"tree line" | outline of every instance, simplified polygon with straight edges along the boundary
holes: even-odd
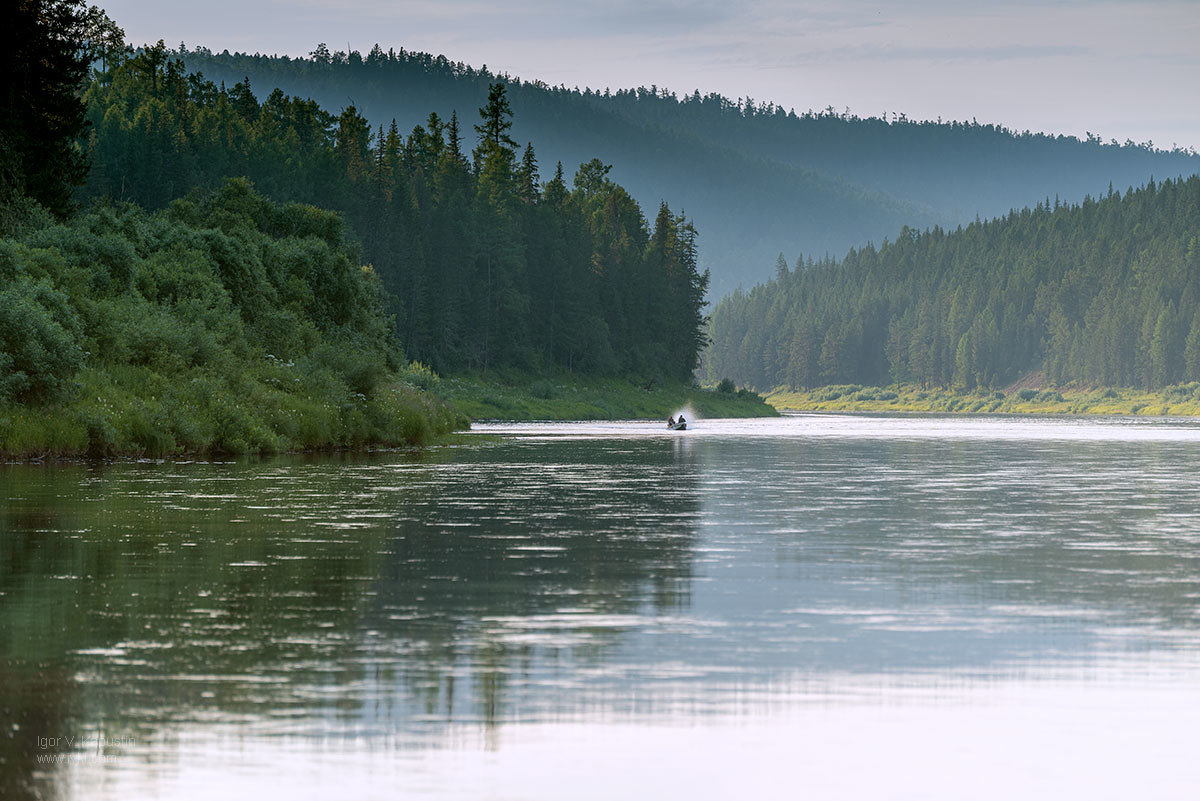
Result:
[[[89,146],[93,166],[82,196],[132,201],[153,210],[195,190],[213,188],[226,176],[247,176],[260,191],[277,200],[306,202],[341,211],[391,298],[396,330],[408,356],[447,372],[498,367],[551,368],[679,379],[691,376],[704,343],[702,310],[709,276],[698,268],[697,232],[689,221],[662,203],[651,225],[632,196],[608,177],[611,167],[594,158],[580,166],[569,185],[560,162],[545,182],[531,142],[521,147],[512,136],[513,114],[504,84],[492,83],[476,124],[465,130],[455,110],[447,120],[434,112],[404,136],[396,123],[374,126],[352,105],[333,115],[315,102],[273,91],[260,102],[246,80],[219,86],[187,68],[160,43],[114,60],[94,77],[84,96],[93,130]]]
[[[847,383],[882,385],[898,382],[965,389],[1000,387],[1039,370],[1050,383],[1158,388],[1183,381],[1200,381],[1200,176],[1184,180],[1170,180],[1070,205],[1049,202],[952,231],[903,229],[895,241],[850,251],[842,260],[799,258],[791,268],[781,253],[773,280],[725,298],[713,309],[710,331],[713,343],[703,366],[710,378],[724,377],[760,389]]]

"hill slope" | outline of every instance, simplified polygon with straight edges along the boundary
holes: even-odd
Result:
[[[702,262],[713,269],[713,291],[718,297],[739,284],[767,279],[777,255],[839,253],[894,234],[902,226],[958,225],[1057,197],[1069,202],[1142,184],[1150,180],[1200,172],[1200,155],[1183,151],[1163,152],[1147,146],[1012,132],[998,126],[860,118],[828,112],[799,115],[774,107],[695,94],[681,98],[646,89],[601,94],[508,79],[518,141],[535,141],[543,165],[561,160],[569,171],[592,156],[615,165],[613,176],[646,206],[663,200],[686,211],[702,234]],[[191,50],[180,53],[189,66],[216,81],[237,82],[246,77],[261,93],[277,87],[336,110],[352,104],[376,125],[395,118],[402,131],[422,123],[431,109],[446,119],[456,109],[466,124],[484,101],[492,73],[428,54],[374,50],[368,55],[317,50],[314,59],[295,59]]]

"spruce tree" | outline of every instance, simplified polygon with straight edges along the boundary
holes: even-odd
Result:
[[[527,143],[523,153],[520,165],[517,170],[519,183],[518,190],[523,200],[528,204],[536,203],[540,195],[538,166],[532,143]]]
[[[483,123],[475,126],[481,144],[488,143],[495,147],[515,150],[517,143],[508,133],[512,126],[513,113],[503,83],[494,83],[489,85],[488,99],[486,104],[478,110]]]
[[[10,193],[24,193],[60,216],[70,210],[72,187],[84,182],[89,164],[80,144],[87,130],[86,109],[81,97],[92,53],[87,46],[89,14],[83,0],[15,0],[4,17],[9,40],[0,57],[0,203]]]

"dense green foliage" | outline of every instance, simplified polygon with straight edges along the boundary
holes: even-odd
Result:
[[[775,280],[726,298],[714,310],[711,322],[712,347],[705,368],[713,380],[725,376],[757,388],[803,388],[826,384],[884,385],[901,380],[962,389],[1002,386],[1031,371],[1044,370],[1048,382],[1157,388],[1183,381],[1200,381],[1200,177],[1167,182],[1070,206],[1043,205],[952,232],[903,230],[896,242],[851,251],[843,260],[798,260],[794,270],[780,257]]]
[[[377,124],[396,118],[403,129],[422,122],[431,109],[444,118],[483,105],[491,83],[504,79],[520,129],[519,141],[533,140],[547,163],[577,164],[594,156],[615,165],[613,176],[646,205],[666,198],[674,208],[683,205],[704,235],[704,265],[711,267],[717,294],[767,278],[775,252],[836,253],[893,235],[901,227],[956,226],[1056,197],[1073,202],[1103,193],[1110,183],[1120,190],[1200,170],[1200,156],[1186,150],[1161,151],[1150,145],[1019,132],[977,122],[917,122],[896,114],[865,118],[830,109],[802,114],[746,98],[736,101],[714,94],[678,95],[653,87],[612,92],[572,89],[522,81],[423,53],[375,47],[370,53],[332,52],[322,45],[305,59],[210,52],[202,48],[177,51],[191,68],[231,84],[249,76],[254,85],[274,87],[340,109],[351,97],[360,112]]]
[[[594,158],[581,166],[569,188],[560,169],[543,185],[531,145],[519,155],[509,132],[513,123],[504,85],[494,83],[481,112],[477,147],[468,157],[456,114],[445,121],[435,113],[404,138],[395,125],[375,129],[351,106],[335,118],[313,102],[273,92],[260,104],[244,81],[225,89],[185,70],[160,44],[116,65],[97,79],[88,91],[89,114],[96,131],[89,195],[122,198],[156,209],[195,187],[211,187],[227,176],[247,176],[272,198],[313,203],[344,212],[369,261],[394,299],[397,330],[408,355],[444,371],[509,367],[686,378],[694,371],[703,342],[701,312],[708,279],[697,267],[696,230],[662,204],[651,227],[631,196],[607,177],[610,168]]]
[[[395,381],[403,359],[382,310],[380,283],[346,239],[340,216],[301,204],[277,205],[252,191],[245,181],[231,181],[203,200],[178,200],[154,216],[133,205],[102,206],[64,223],[53,223],[44,215],[28,220],[18,233],[0,240],[0,454],[72,454],[272,451],[369,443],[394,444],[421,442],[462,423],[450,410]]]

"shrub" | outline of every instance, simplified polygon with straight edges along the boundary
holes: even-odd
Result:
[[[554,399],[558,394],[557,388],[550,382],[544,379],[536,381],[530,385],[529,392],[533,397],[545,400]]]
[[[69,305],[67,297],[44,281],[35,283],[22,278],[0,293],[0,400],[49,400],[63,393],[83,362],[83,353],[76,341],[80,326],[78,319]]]
[[[1192,395],[1192,387],[1189,385],[1176,385],[1163,390],[1162,394],[1165,400],[1180,401],[1191,399]]]
[[[727,377],[719,382],[716,388],[717,392],[728,394],[732,394],[735,390],[735,385],[733,381]]]
[[[429,365],[415,361],[409,364],[405,372],[404,379],[409,385],[428,391],[432,390],[440,384],[440,378]]]
[[[327,342],[318,346],[303,363],[310,371],[324,369],[337,375],[352,392],[369,396],[385,373],[385,364],[381,354],[374,354],[348,344],[337,345]]]

